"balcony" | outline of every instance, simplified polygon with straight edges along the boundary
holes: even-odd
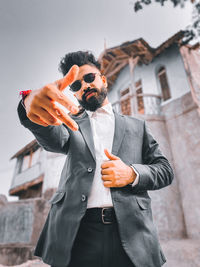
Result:
[[[120,100],[113,103],[112,102],[113,109],[117,112],[121,114],[128,115],[135,115],[139,114],[144,115],[162,115],[161,109],[161,105],[162,97],[158,95],[154,94],[144,94],[140,93],[142,94],[135,94],[129,95],[120,99]]]
[[[37,162],[37,163],[23,171],[17,174],[13,177],[13,179],[9,193],[11,195],[16,195],[18,196],[22,194],[22,192],[27,191],[28,191],[28,189],[35,186],[36,187],[42,184],[43,180],[44,172],[44,168],[41,162]]]

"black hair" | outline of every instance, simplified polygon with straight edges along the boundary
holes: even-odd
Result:
[[[88,51],[78,51],[76,52],[72,52],[65,55],[61,60],[59,66],[59,71],[65,76],[72,66],[76,64],[76,65],[81,66],[86,64],[95,66],[96,68],[100,70],[101,68],[101,66],[99,62],[97,61],[92,53]]]

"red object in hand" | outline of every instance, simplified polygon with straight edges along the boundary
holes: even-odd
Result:
[[[25,98],[28,94],[31,94],[29,93],[33,90],[27,90],[25,91],[20,91],[20,95],[22,96],[22,104],[24,107],[25,108],[24,102]]]

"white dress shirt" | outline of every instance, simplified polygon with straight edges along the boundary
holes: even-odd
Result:
[[[94,112],[86,111],[88,113],[91,125],[92,130],[95,149],[96,159],[96,168],[93,182],[89,197],[88,198],[87,208],[102,207],[113,207],[112,199],[111,197],[110,188],[104,186],[101,177],[101,164],[105,161],[109,160],[104,153],[104,149],[107,148],[110,153],[112,152],[112,147],[114,135],[115,123],[115,119],[111,104],[111,103],[105,105],[98,109]],[[132,186],[136,185],[139,180],[139,175],[136,171],[137,176]],[[135,170],[131,165],[131,167]]]

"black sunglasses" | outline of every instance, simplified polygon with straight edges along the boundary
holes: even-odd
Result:
[[[99,73],[87,73],[89,74],[85,74],[81,80],[77,80],[70,85],[69,86],[71,91],[76,92],[80,90],[82,86],[82,80],[83,80],[87,83],[92,83],[95,79],[96,74],[102,75]]]

